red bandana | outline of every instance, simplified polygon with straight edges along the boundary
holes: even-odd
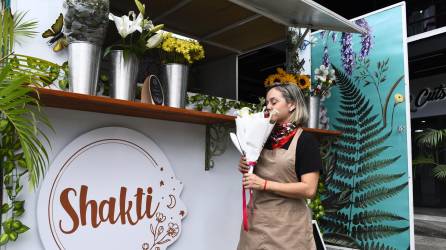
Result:
[[[284,145],[296,134],[297,130],[297,126],[293,123],[286,123],[284,124],[279,124],[274,127],[266,143],[267,147],[273,149],[277,148],[281,148]]]

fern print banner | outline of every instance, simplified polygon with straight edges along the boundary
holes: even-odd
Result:
[[[325,208],[325,214],[319,221],[324,233],[326,243],[361,249],[410,249],[410,227],[409,170],[408,146],[411,140],[407,135],[409,117],[407,112],[406,93],[405,41],[405,8],[404,4],[399,4],[353,21],[367,30],[367,34],[354,34],[324,31],[311,34],[313,38],[312,59],[313,72],[318,66],[323,64],[336,70],[337,82],[323,102],[322,121],[328,121],[325,126],[329,129],[339,130],[344,132],[324,156],[325,170],[322,177],[325,187],[322,196],[322,203]]]

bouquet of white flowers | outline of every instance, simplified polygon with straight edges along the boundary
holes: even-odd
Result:
[[[236,126],[236,134],[232,133],[230,135],[233,142],[236,147],[240,152],[240,153],[246,157],[248,163],[251,167],[249,173],[253,173],[253,167],[258,158],[269,135],[274,127],[274,123],[271,124],[270,115],[266,115],[264,111],[255,113],[251,113],[250,108],[245,107],[237,111]]]
[[[252,113],[249,108],[245,107],[237,111],[236,126],[236,134],[230,133],[231,140],[242,155],[246,157],[247,162],[250,167],[249,173],[253,173],[254,168],[266,141],[270,134],[275,124],[275,123],[271,121],[271,116],[278,111],[274,110],[270,113],[263,112]],[[248,229],[245,188],[243,188],[243,220],[244,230],[247,231]],[[252,190],[250,190],[250,200],[252,203]]]

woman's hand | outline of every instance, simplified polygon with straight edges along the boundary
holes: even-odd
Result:
[[[254,174],[250,174],[246,173],[243,176],[243,184],[244,188],[249,189],[264,190],[265,180],[261,178]]]
[[[239,164],[239,171],[244,174],[244,173],[248,173],[248,172],[250,168],[250,166],[248,166],[246,159],[246,157],[242,156],[241,156]]]

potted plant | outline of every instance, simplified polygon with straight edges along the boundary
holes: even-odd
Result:
[[[312,84],[309,94],[310,94],[309,105],[309,119],[308,128],[318,128],[319,122],[319,114],[321,97],[327,95],[328,91],[334,84],[336,80],[335,70],[325,66],[321,65],[320,67],[315,70],[315,84]]]
[[[136,83],[136,79],[139,67],[139,58],[148,50],[157,47],[162,41],[162,33],[163,24],[154,26],[151,20],[146,16],[145,7],[139,0],[134,0],[139,12],[137,16],[135,12],[130,11],[128,15],[124,15],[120,17],[116,16],[110,13],[108,18],[114,22],[117,30],[121,38],[121,42],[107,48],[104,56],[109,55],[111,60],[111,72],[110,76],[111,96],[113,98],[128,100],[134,100],[135,96]]]
[[[69,57],[68,61],[69,69],[69,81],[70,91],[85,94],[95,95],[101,55],[101,48],[105,35],[108,23],[109,4],[109,0],[64,0],[64,7],[65,11],[64,20],[64,33],[68,42],[68,49]]]
[[[163,65],[163,73],[164,79],[167,84],[167,104],[168,106],[185,108],[185,106],[189,65],[204,58],[204,50],[198,41],[190,39],[185,39],[176,37],[171,33],[165,33],[163,36],[163,40],[160,46],[161,61]]]

